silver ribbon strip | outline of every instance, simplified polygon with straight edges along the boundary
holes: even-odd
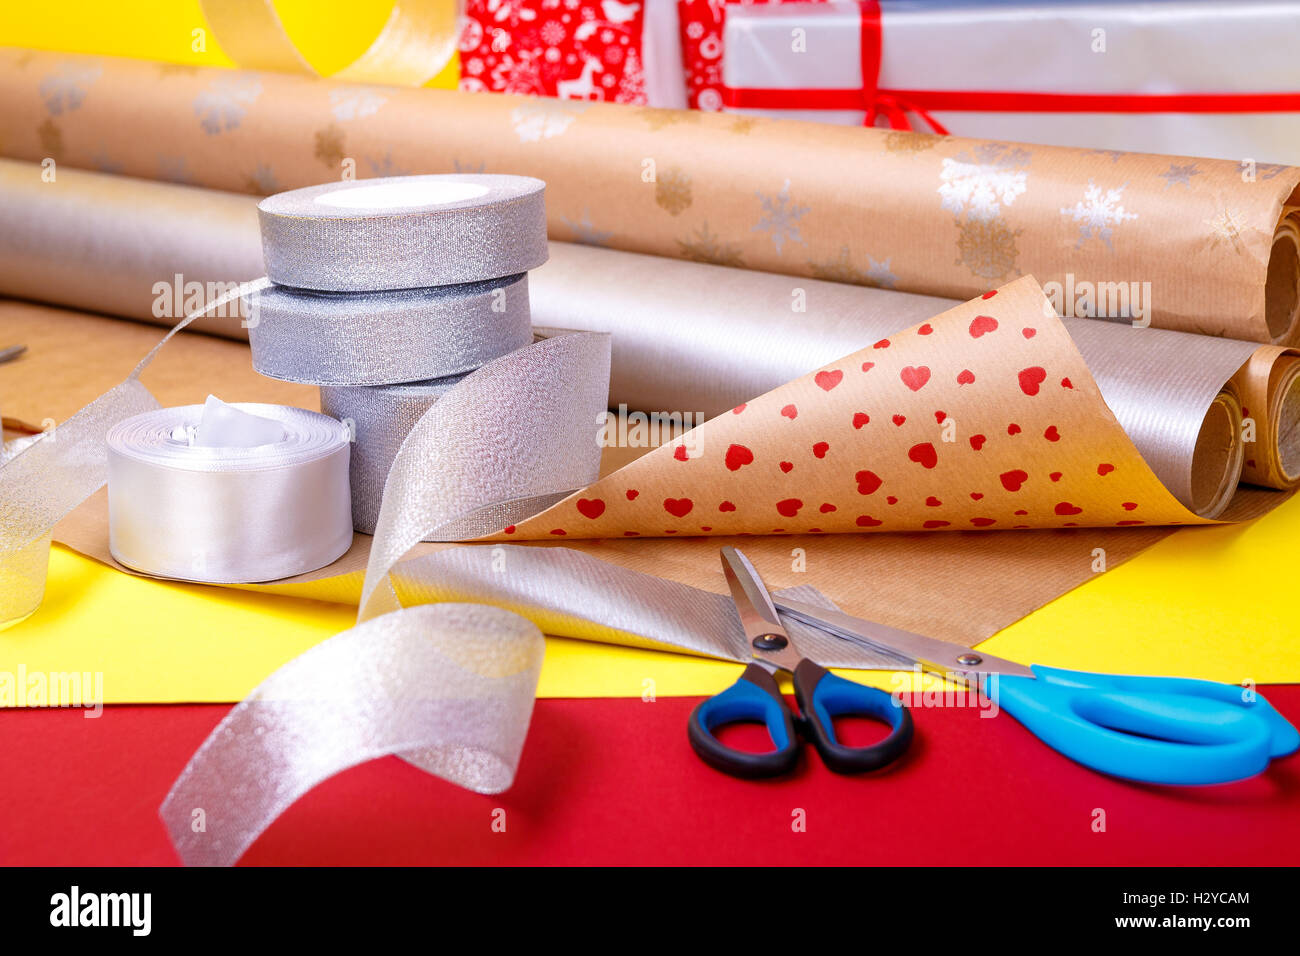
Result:
[[[160,406],[138,378],[160,350],[172,337],[192,322],[266,286],[269,280],[263,279],[241,285],[211,300],[205,307],[181,320],[137,365],[125,381],[97,398],[52,431],[46,432],[6,460],[0,470],[0,626],[27,615],[38,607],[43,597],[48,567],[51,532],[57,522],[106,483],[108,467],[107,433],[117,423]]]
[[[233,407],[281,425],[284,439],[251,447],[201,447],[175,437],[194,427],[204,407],[196,405],[152,410],[118,423],[107,432],[110,545],[114,558],[127,567],[157,576],[213,583],[241,583],[271,580],[308,572],[330,564],[348,550],[352,542],[348,433],[339,423],[319,413],[284,406],[248,403]]]
[[[258,207],[267,276],[276,284],[323,291],[364,292],[449,285],[488,280],[523,273],[547,261],[544,184],[539,180],[521,176],[451,174],[350,181],[303,188],[269,196]]]
[[[273,378],[313,385],[382,385],[440,378],[467,372],[532,341],[527,275],[516,275],[484,282],[367,294],[322,293],[274,286],[252,299],[249,332],[254,370]]]
[[[190,760],[160,808],[160,815],[183,862],[189,865],[232,865],[275,818],[308,790],[342,770],[392,753],[425,771],[477,792],[495,794],[512,783],[529,724],[545,645],[540,631],[524,619],[496,608],[467,604],[438,604],[412,608],[374,618],[319,644],[276,671],[228,714]]]
[[[352,469],[353,522],[357,531],[377,534],[381,503],[394,493],[385,486],[403,443],[412,445],[402,463],[406,473],[397,486],[420,485],[404,506],[420,514],[418,537],[409,539],[395,559],[420,540],[457,540],[489,533],[542,509],[592,481],[599,470],[598,426],[606,404],[609,336],[598,333],[551,332],[550,336],[505,356],[464,377],[403,385],[372,387],[322,387],[322,410],[355,429]]]

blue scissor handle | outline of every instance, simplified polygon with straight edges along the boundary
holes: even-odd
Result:
[[[837,677],[812,661],[805,659],[798,664],[793,676],[794,689],[803,718],[803,733],[812,741],[828,768],[838,773],[849,774],[876,770],[898,759],[909,747],[913,734],[913,723],[910,711],[886,691]],[[833,718],[839,716],[858,716],[875,720],[891,727],[891,732],[886,738],[872,745],[852,747],[841,744],[834,731]]]
[[[712,767],[733,775],[748,778],[761,778],[781,775],[793,770],[798,760],[799,743],[790,711],[773,676],[761,666],[751,663],[733,685],[722,692],[701,702],[692,712],[688,726],[688,737],[697,754]],[[755,753],[733,749],[721,743],[713,733],[716,728],[732,722],[760,722],[765,724],[775,749],[767,753]]]
[[[1246,701],[1240,686],[1193,679],[1097,674],[1033,665],[1034,678],[995,674],[984,682],[986,694],[1045,743],[1086,766],[1117,777],[1159,784],[1210,784],[1238,780],[1262,772],[1272,758],[1284,756],[1300,748],[1300,733],[1260,695]]]

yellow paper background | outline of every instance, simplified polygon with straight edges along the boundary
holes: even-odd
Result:
[[[0,45],[139,58],[173,63],[228,67],[236,66],[208,32],[205,53],[192,50],[192,31],[206,26],[198,0],[123,0],[114,4],[86,0],[67,0],[58,4],[14,3],[0,4]],[[352,62],[367,48],[391,14],[393,0],[276,0],[275,6],[287,32],[307,60],[321,73],[328,76]],[[453,59],[427,86],[454,90],[459,73],[458,57]]]
[[[1300,533],[1300,499],[1294,498],[1259,520],[1244,524],[1187,529],[1024,618],[979,646],[1006,658],[1087,670],[1175,675],[1235,682],[1250,679],[1260,684],[1300,682],[1300,624],[1294,613],[1293,568],[1275,556],[1287,554]],[[108,702],[236,701],[279,665],[354,622],[354,607],[187,584],[163,582],[126,575],[57,545],[53,548],[47,597],[40,609],[19,626],[0,633],[0,641],[18,644],[28,672],[66,669],[69,659],[102,673]],[[735,679],[735,663],[550,637],[538,692],[541,697],[624,697],[714,694]],[[892,675],[855,671],[851,676],[889,689]]]

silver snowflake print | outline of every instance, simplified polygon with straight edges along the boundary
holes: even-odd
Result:
[[[382,158],[367,157],[366,161],[373,177],[385,177],[410,175],[410,170],[396,165],[390,152],[386,152]]]
[[[68,62],[60,65],[55,72],[40,82],[39,92],[50,115],[59,115],[65,112],[72,112],[81,106],[90,87],[103,71],[102,66]]]
[[[885,289],[893,289],[898,279],[897,275],[892,272],[891,267],[892,257],[879,262],[868,255],[868,266],[865,272],[867,284]]]
[[[1166,180],[1164,188],[1166,190],[1175,185],[1181,185],[1190,190],[1190,180],[1192,176],[1200,175],[1201,171],[1197,168],[1197,164],[1193,162],[1185,165],[1170,163],[1169,170],[1159,175]]]
[[[245,177],[245,185],[249,192],[262,195],[269,195],[282,191],[271,167],[267,164],[259,162],[251,174]]]
[[[1113,164],[1117,162],[1120,157],[1130,155],[1129,151],[1103,149],[1099,148],[1085,151],[1085,155],[1096,154],[1104,156],[1108,156]]]
[[[193,177],[189,170],[186,158],[182,156],[158,156],[158,178],[163,181],[181,184],[192,184]]]
[[[1090,238],[1100,239],[1110,250],[1114,229],[1124,222],[1138,219],[1138,214],[1126,211],[1121,203],[1122,194],[1128,183],[1105,191],[1090,179],[1083,198],[1071,208],[1064,207],[1060,208],[1060,214],[1071,218],[1078,224],[1080,236],[1075,248],[1081,248]]]
[[[1027,150],[1010,147],[1004,144],[988,143],[942,160],[938,191],[941,197],[941,207],[959,217],[964,215],[973,220],[986,222],[1000,218],[1003,207],[1010,206],[1027,188],[1027,170],[1032,156]]]
[[[786,179],[780,193],[774,196],[767,196],[760,192],[754,193],[762,205],[763,215],[750,231],[767,233],[773,242],[778,254],[782,252],[783,245],[788,240],[803,243],[798,226],[799,220],[810,211],[811,207],[792,204],[789,195],[790,180]]]
[[[122,163],[112,158],[106,151],[101,148],[92,158],[92,164],[97,171],[110,174],[122,174],[124,167]]]
[[[194,112],[199,118],[201,128],[211,136],[239,127],[250,106],[255,102],[262,92],[262,82],[256,75],[234,74],[214,79],[208,89],[198,94],[193,103]]]
[[[336,120],[344,121],[362,118],[376,113],[387,101],[387,94],[377,88],[368,86],[345,86],[332,89],[330,93],[331,111]]]
[[[612,231],[606,231],[598,230],[592,222],[588,209],[584,208],[582,218],[578,220],[572,220],[567,217],[562,217],[562,221],[573,232],[573,241],[583,244],[598,246],[605,246],[614,235]]]

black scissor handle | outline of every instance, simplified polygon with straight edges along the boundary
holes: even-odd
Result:
[[[802,732],[817,749],[827,767],[838,774],[853,774],[875,770],[894,762],[908,749],[915,731],[909,709],[885,691],[839,678],[811,660],[804,659],[798,665],[793,675],[794,690],[802,716]],[[841,744],[835,736],[833,721],[835,716],[860,716],[884,723],[893,729],[886,738],[869,746],[852,747]]]
[[[791,712],[774,677],[758,664],[751,663],[733,685],[724,691],[701,702],[692,712],[688,725],[688,736],[693,749],[708,765],[731,775],[751,779],[778,776],[792,771],[797,764],[800,744]],[[713,731],[723,725],[737,722],[761,723],[765,725],[775,749],[765,753],[753,753],[728,747],[720,742]]]

